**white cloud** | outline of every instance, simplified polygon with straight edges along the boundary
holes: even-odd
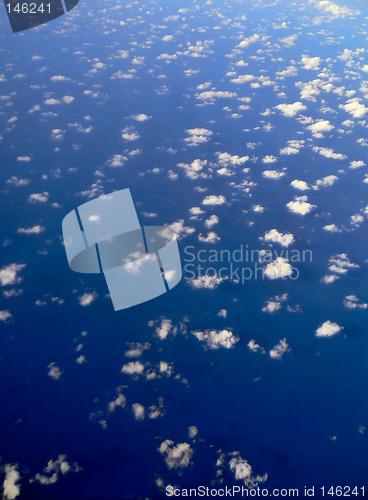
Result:
[[[336,323],[329,321],[325,321],[316,331],[316,336],[319,337],[329,337],[338,334],[343,328]]]
[[[263,171],[262,175],[266,178],[272,179],[274,180],[278,180],[287,174],[284,173],[286,172],[274,170],[265,170],[267,171]]]
[[[339,108],[343,109],[350,114],[355,118],[363,118],[366,114],[368,111],[368,107],[361,103],[361,99],[359,98],[351,98],[343,105],[339,105]]]
[[[260,39],[260,35],[256,34],[253,34],[253,35],[249,37],[242,40],[238,45],[238,47],[242,48],[246,48],[250,45],[256,42]]]
[[[47,99],[44,103],[44,104],[49,105],[57,105],[61,103],[61,101],[57,99],[51,98]]]
[[[167,226],[163,231],[163,235],[165,235],[166,228],[169,232],[174,232],[178,239],[182,239],[191,234],[196,230],[193,227],[185,226],[184,219],[180,219]]]
[[[273,262],[268,263],[263,273],[270,279],[275,279],[284,278],[292,275],[293,270],[290,264],[287,259],[281,257],[277,257]]]
[[[17,161],[24,162],[30,162],[31,160],[32,159],[28,156],[18,156],[17,159]]]
[[[311,57],[304,55],[301,60],[301,64],[303,65],[304,69],[311,70],[320,70],[319,65],[321,61],[321,58],[319,57]]]
[[[347,273],[349,269],[358,268],[359,268],[359,265],[355,264],[349,260],[347,254],[343,253],[341,254],[337,254],[331,257],[328,262],[330,271],[337,274],[345,274]]]
[[[144,365],[139,361],[132,361],[122,366],[121,372],[125,374],[129,375],[135,378],[139,375],[142,375],[144,371]]]
[[[321,119],[319,120],[318,120],[314,123],[308,126],[307,129],[311,131],[312,135],[316,138],[323,138],[323,133],[331,131],[334,127],[330,122],[331,121]]]
[[[175,446],[173,441],[169,440],[165,440],[160,446],[158,450],[164,458],[167,465],[169,469],[185,468],[189,466],[193,451],[188,443],[179,443]]]
[[[359,303],[359,298],[354,295],[348,295],[350,296],[346,296],[343,302],[345,307],[349,309],[366,309],[368,308],[368,304],[366,303]]]
[[[235,92],[223,91],[205,91],[195,96],[199,100],[211,102],[215,101],[215,99],[220,98],[231,98],[236,97],[237,94]]]
[[[242,165],[249,160],[249,156],[246,156],[240,157],[237,155],[232,155],[228,153],[221,153],[217,152],[216,155],[218,156],[218,160],[220,164],[225,166],[230,165],[234,165],[234,166],[238,165]]]
[[[280,340],[278,344],[273,347],[270,351],[269,354],[272,359],[276,359],[281,360],[283,356],[286,352],[291,352],[291,350],[288,343],[286,339],[285,338],[281,340]]]
[[[62,373],[62,372],[58,366],[53,362],[48,365],[49,372],[48,370],[48,376],[55,380],[57,380],[61,377]]]
[[[20,475],[17,469],[17,466],[9,464],[6,464],[4,468],[5,474],[5,478],[3,484],[3,492],[4,500],[13,500],[17,498],[20,494],[20,488],[19,484],[20,479]]]
[[[277,158],[275,156],[271,155],[266,155],[262,160],[262,162],[267,164],[269,163],[273,163],[277,162]]]
[[[316,206],[312,204],[311,204],[306,200],[308,200],[307,196],[298,196],[300,197],[296,197],[293,199],[295,200],[290,202],[286,205],[291,212],[305,216],[303,215],[305,215],[312,211]]]
[[[305,105],[298,101],[299,102],[295,102],[292,104],[280,104],[274,107],[277,109],[286,117],[293,117],[301,111],[307,109]]]
[[[135,420],[141,421],[144,420],[145,416],[145,410],[144,406],[138,403],[136,403],[132,405],[132,410]]]
[[[0,310],[0,321],[4,323],[8,323],[12,321],[13,319],[13,317],[9,310]]]
[[[166,318],[162,317],[160,322],[156,328],[155,331],[160,340],[163,340],[167,338],[170,334],[175,335],[177,332],[177,327],[175,327],[172,323],[171,319]],[[148,326],[153,326],[157,323],[156,322],[150,321]]]
[[[122,138],[126,141],[134,141],[140,138],[140,135],[131,127],[125,127],[122,131]]]
[[[206,177],[207,175],[203,173],[203,169],[207,164],[207,160],[205,160],[195,159],[191,164],[179,163],[178,165],[179,167],[184,169],[187,177],[188,177],[193,180],[194,180],[200,177]]]
[[[318,186],[327,187],[333,185],[338,179],[338,177],[334,175],[330,175],[320,179],[319,178],[316,182],[317,187]]]
[[[233,347],[238,341],[239,337],[235,335],[229,330],[211,330],[209,329],[204,331],[192,331],[193,335],[197,337],[198,340],[205,342],[210,349],[218,349],[219,347],[223,347],[229,349]]]
[[[130,117],[136,121],[141,122],[143,122],[148,120],[153,117],[151,116],[149,116],[143,113],[135,115],[133,115]]]
[[[189,145],[187,146],[196,146],[198,145],[209,141],[211,136],[213,132],[207,129],[203,128],[196,128],[192,129],[188,129],[187,128],[186,133],[190,136],[187,138],[183,140]]]
[[[35,226],[27,228],[21,228],[23,227],[18,228],[17,233],[20,234],[30,235],[31,234],[38,234],[42,233],[45,229],[46,228],[40,225],[35,225]]]
[[[188,280],[188,282],[193,288],[197,288],[201,289],[203,288],[214,289],[218,287],[223,281],[224,279],[217,276],[202,275],[197,278],[192,279]]]
[[[59,455],[55,461],[50,460],[47,465],[44,469],[42,474],[36,474],[35,478],[40,484],[47,485],[56,483],[61,475],[65,475],[71,472],[77,472],[80,470],[79,465],[75,463],[71,465],[66,459],[66,455]]]
[[[239,75],[238,77],[231,79],[231,83],[232,82],[236,84],[242,84],[247,83],[254,80],[255,78],[254,76],[249,74],[244,74],[246,75]]]
[[[2,286],[13,285],[21,282],[23,278],[18,275],[26,266],[22,264],[13,263],[0,269],[0,285]]]
[[[210,228],[219,223],[219,217],[214,214],[213,213],[205,222],[205,224],[207,228]]]
[[[97,297],[97,293],[95,292],[91,292],[93,293],[85,293],[78,298],[79,304],[84,307],[89,306]]]
[[[293,188],[303,191],[311,189],[310,188],[306,182],[304,181],[299,180],[295,179],[290,183]]]
[[[243,480],[246,487],[251,489],[256,488],[259,482],[263,482],[267,480],[267,473],[263,476],[258,476],[254,477],[253,473],[252,468],[248,462],[240,456],[239,452],[232,452],[233,457],[229,463],[230,470],[234,473],[235,480]]]
[[[45,192],[41,193],[34,193],[29,196],[28,201],[31,203],[43,203],[47,202],[49,197],[49,193],[48,192]]]
[[[278,243],[282,246],[287,247],[295,242],[294,236],[290,233],[282,233],[277,230],[277,229],[273,229],[265,233],[264,238],[265,241],[269,241],[273,242]]]
[[[349,168],[354,169],[360,168],[365,166],[365,164],[364,162],[360,160],[361,161],[351,161],[349,165]]]
[[[206,237],[201,234],[200,233],[198,237],[199,241],[201,241],[207,243],[211,243],[213,244],[218,242],[219,240],[220,242],[220,237],[214,232],[212,231],[208,233]]]
[[[64,103],[69,104],[70,104],[76,99],[72,96],[65,96],[61,99],[63,99]]]
[[[226,198],[222,195],[217,196],[215,195],[209,195],[204,198],[202,202],[203,205],[221,205],[225,203],[226,202]]]

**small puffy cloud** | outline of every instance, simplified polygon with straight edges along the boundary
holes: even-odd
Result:
[[[226,198],[222,195],[217,196],[215,195],[209,195],[204,198],[202,202],[203,205],[221,205],[225,203],[226,202]]]
[[[210,228],[219,223],[219,217],[214,214],[213,213],[205,222],[205,224],[207,228]]]
[[[278,180],[284,176],[285,176],[285,172],[281,171],[273,170],[265,170],[267,171],[263,171],[262,175],[266,178],[276,180]]]
[[[233,166],[242,165],[249,160],[249,156],[244,156],[240,157],[237,155],[232,155],[228,153],[221,153],[217,152],[216,154],[218,158],[219,163],[224,166],[233,165]]]
[[[286,339],[284,338],[276,345],[270,350],[269,354],[272,359],[276,359],[281,360],[283,356],[286,352],[290,352],[291,350],[288,343]]]
[[[343,328],[336,323],[329,321],[325,321],[316,331],[316,336],[319,337],[329,337],[338,334]]]
[[[189,136],[188,138],[184,139],[184,140],[188,145],[192,147],[209,141],[211,136],[212,136],[213,132],[207,129],[203,128],[195,128],[193,129],[187,129],[186,132]]]
[[[304,69],[310,70],[314,70],[316,71],[320,69],[319,66],[319,65],[321,62],[321,58],[319,57],[311,57],[304,55],[301,60],[301,64],[303,65]]]
[[[44,203],[48,201],[49,197],[49,193],[45,191],[46,192],[40,193],[34,193],[29,196],[28,201],[31,203]]]
[[[303,191],[311,189],[310,188],[306,182],[296,179],[290,183],[293,188]]]
[[[135,115],[133,115],[130,117],[136,121],[141,122],[143,122],[148,120],[153,117],[151,116],[149,116],[143,113]]]
[[[364,118],[368,111],[368,107],[367,107],[363,104],[362,103],[360,98],[351,98],[343,105],[339,105],[339,108],[343,109],[350,114],[355,118]]]
[[[27,228],[21,228],[23,227],[18,228],[17,233],[20,234],[30,235],[31,234],[38,234],[42,233],[45,229],[46,228],[40,225],[35,225],[35,226]]]
[[[138,403],[136,403],[132,405],[132,410],[135,420],[141,421],[144,420],[145,416],[145,410],[144,406]]]
[[[266,155],[262,160],[262,162],[267,164],[269,163],[273,163],[277,162],[277,158],[275,156],[271,155]]]
[[[260,476],[254,476],[253,473],[252,468],[248,462],[240,456],[239,452],[234,452],[230,454],[233,455],[229,463],[230,470],[234,473],[235,480],[242,480],[247,488],[252,489],[257,488],[259,482],[263,482],[267,480],[267,474]]]
[[[173,35],[164,35],[166,36],[162,37],[162,41],[167,42],[172,41],[174,39]]]
[[[26,266],[22,264],[13,263],[0,269],[0,286],[14,285],[21,282],[23,278],[19,274]]]
[[[260,35],[256,34],[253,34],[253,35],[249,37],[242,40],[238,45],[238,47],[242,48],[246,48],[250,45],[256,42],[261,38]]]
[[[343,302],[345,307],[349,309],[366,309],[368,308],[368,304],[366,303],[359,303],[359,300],[357,296],[353,295],[348,295],[350,296],[346,296]]]
[[[280,41],[281,42],[286,46],[288,47],[296,45],[295,44],[295,42],[297,38],[297,36],[298,35],[294,34],[287,37],[281,38]]]
[[[264,240],[267,241],[278,243],[282,246],[287,247],[295,242],[294,236],[290,233],[282,233],[277,230],[277,229],[273,229],[267,232],[266,232],[264,236]]]
[[[95,292],[91,292],[93,293],[85,293],[78,298],[79,304],[84,307],[91,305],[93,301],[97,298],[97,293]]]
[[[360,160],[361,161],[351,161],[349,165],[349,168],[354,169],[360,168],[365,166],[365,164],[364,162]]]
[[[56,75],[52,77],[51,78],[50,80],[54,82],[63,82],[70,81],[70,78],[62,75]]]
[[[62,98],[64,103],[69,104],[70,104],[76,99],[72,96],[65,96]]]
[[[45,100],[44,104],[49,105],[57,105],[61,103],[61,101],[57,99],[52,98],[48,98],[50,99]]]
[[[154,326],[156,325],[155,331],[160,340],[166,339],[170,334],[174,336],[177,332],[177,327],[173,325],[172,320],[164,317],[162,317],[159,324],[156,323],[158,322],[151,321],[149,322],[149,326]]]
[[[205,160],[195,159],[191,164],[179,163],[178,165],[179,167],[184,169],[186,176],[193,180],[194,180],[200,177],[205,177],[206,175],[203,171],[203,166],[204,168],[207,164],[207,160]]]
[[[62,373],[62,372],[58,366],[53,362],[48,365],[48,376],[55,380],[57,380],[61,377]]]
[[[158,450],[160,454],[164,457],[166,463],[169,469],[185,468],[189,466],[193,451],[188,443],[179,443],[175,446],[174,442],[170,440],[166,440],[162,442]]]
[[[348,254],[343,253],[341,254],[337,254],[331,257],[328,262],[329,266],[329,270],[334,273],[342,275],[347,273],[349,269],[358,268],[359,268],[359,265],[355,264],[356,263],[351,262],[347,255]]]
[[[338,177],[334,175],[330,175],[316,181],[317,188],[318,187],[328,187],[334,184],[338,179]]]
[[[327,231],[328,232],[334,233],[343,232],[334,224],[331,224],[323,226],[323,230]]]
[[[13,319],[13,317],[9,310],[0,310],[0,321],[4,323],[8,323],[12,321]]]
[[[199,241],[206,243],[211,243],[213,244],[218,242],[219,240],[220,242],[220,238],[215,232],[211,231],[206,235],[208,236],[204,236],[201,234],[200,233],[198,237]]]
[[[140,138],[140,135],[131,127],[125,127],[122,131],[122,138],[126,141],[134,141]]]
[[[17,161],[22,162],[30,162],[31,160],[32,159],[28,156],[18,156],[17,159]]]
[[[211,330],[209,329],[204,331],[192,331],[193,334],[199,341],[206,342],[207,347],[211,349],[218,349],[219,347],[223,347],[229,349],[233,347],[238,341],[239,337],[233,334],[232,331],[224,329],[225,330]]]
[[[210,102],[214,102],[216,100],[214,99],[223,98],[231,98],[236,97],[237,94],[235,92],[223,91],[203,91],[195,97],[199,100]]]
[[[284,278],[292,275],[293,270],[288,260],[282,257],[278,257],[272,262],[268,263],[263,273],[270,279],[275,279]]]
[[[286,117],[293,117],[301,111],[307,109],[305,105],[298,101],[291,104],[280,104],[274,107],[277,109]]]
[[[223,281],[224,279],[218,276],[215,276],[203,275],[193,279],[188,280],[189,285],[194,288],[203,289],[203,288],[214,289],[218,287]]]
[[[6,464],[4,468],[5,474],[5,478],[3,484],[3,496],[4,500],[15,500],[20,494],[20,488],[19,484],[20,479],[20,475],[17,469],[17,466],[9,464]]]
[[[59,455],[56,461],[50,460],[47,465],[44,469],[42,474],[38,473],[35,476],[35,480],[41,484],[48,485],[56,483],[61,475],[63,476],[69,473],[74,472],[79,472],[80,468],[77,463],[71,464],[66,460],[66,455]]]
[[[290,202],[286,205],[291,212],[305,216],[303,215],[305,215],[312,211],[316,206],[312,204],[311,204],[306,200],[308,200],[307,196],[298,196],[300,197],[296,197],[293,199],[295,200]]]
[[[197,435],[198,434],[198,430],[196,426],[190,426],[188,429],[188,436],[190,439],[194,439]]]
[[[246,75],[239,75],[238,77],[231,79],[231,83],[232,82],[236,84],[242,84],[250,82],[254,80],[255,78],[254,76],[249,74],[244,74]]]
[[[314,123],[308,126],[307,129],[311,131],[312,135],[316,138],[323,138],[323,133],[331,131],[334,127],[330,122],[331,121],[321,119],[319,120],[318,120]]]
[[[187,226],[186,227],[183,219],[180,219],[167,226],[167,229],[172,232],[176,235],[178,239],[182,239],[191,234],[196,230],[192,227]]]
[[[133,378],[137,378],[138,376],[143,374],[144,370],[144,365],[139,361],[132,361],[122,366],[121,372],[128,375],[132,376]]]

